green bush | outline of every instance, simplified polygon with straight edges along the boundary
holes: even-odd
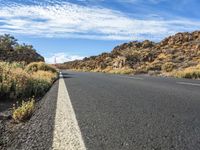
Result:
[[[30,81],[29,79],[29,84],[27,88],[27,96],[40,96],[44,95],[49,87],[50,87],[51,83],[48,82],[44,80],[38,79],[31,79]]]

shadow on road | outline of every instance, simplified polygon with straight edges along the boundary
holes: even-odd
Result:
[[[66,79],[67,78],[74,78],[70,76],[64,76],[62,77]]]

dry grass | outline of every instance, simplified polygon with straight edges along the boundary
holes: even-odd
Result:
[[[29,81],[29,83],[27,91],[28,95],[35,96],[41,96],[46,93],[47,89],[48,90],[52,83],[57,77],[57,73],[54,73],[46,71],[36,71],[38,72],[33,72]]]
[[[24,101],[22,101],[21,105],[18,106],[14,105],[13,108],[12,118],[13,118],[15,122],[18,122],[25,121],[30,118],[34,111],[35,103],[35,102],[34,98],[31,98],[30,100],[26,102]],[[16,104],[18,105],[18,103]]]
[[[171,62],[166,62],[168,63],[163,64],[161,68],[162,68],[162,70],[166,72],[169,72],[173,71],[174,67],[175,69],[175,64]]]
[[[26,66],[26,71],[29,72],[46,71],[49,71],[55,73],[57,72],[55,67],[52,65],[47,64],[43,62],[32,62],[34,63],[30,63],[30,64]]]
[[[156,71],[161,70],[162,63],[158,60],[154,60],[154,61],[150,63],[147,65],[146,66],[146,70],[151,71]]]
[[[167,58],[166,54],[162,53],[160,53],[157,58],[157,59],[161,60],[165,60]]]
[[[173,76],[181,78],[185,78],[196,79],[200,79],[200,63],[199,65],[192,67],[185,68],[184,70],[181,70],[173,72],[172,75]]]
[[[107,67],[103,70],[101,72],[101,70],[98,72],[108,73],[112,71],[114,69],[110,66]]]
[[[120,69],[114,69],[109,71],[108,73],[119,74],[130,74],[134,72],[134,70],[129,68],[122,68]]]
[[[24,71],[23,67],[22,67],[16,63],[11,63],[13,64],[2,62],[0,62],[0,94],[1,92],[0,96],[8,96],[8,94],[10,98],[16,98],[24,93],[26,89],[26,85],[28,84],[28,80],[30,77],[30,75],[25,71]]]
[[[38,72],[33,72],[31,76],[33,80],[34,79],[39,80],[43,80],[49,83],[53,83],[51,82],[56,79],[57,75],[57,73],[53,73],[48,71],[36,71]]]
[[[38,97],[36,96],[40,96],[45,93],[57,76],[57,72],[55,72],[53,67],[47,71],[40,71],[39,69],[32,71],[26,69],[29,68],[29,64],[28,66],[24,66],[24,64],[18,63],[14,63],[0,62],[0,97],[4,97],[7,99],[30,98],[29,97],[33,96]],[[47,68],[50,68],[49,64]],[[38,63],[40,65],[42,63]],[[36,63],[34,63],[34,64],[38,64]]]
[[[32,114],[34,110],[35,102],[34,98],[29,98],[33,96],[37,98],[43,96],[50,87],[55,79],[57,78],[58,74],[55,68],[51,66],[41,62],[37,63],[31,63],[30,65],[26,66],[22,63],[14,63],[0,62],[0,98],[1,100],[5,99],[10,100],[12,99],[20,102],[21,104],[22,105],[14,105],[13,109],[13,113],[12,116],[15,122],[19,122],[27,120]],[[21,98],[25,100],[29,99],[30,100],[26,102],[24,101],[21,102]]]

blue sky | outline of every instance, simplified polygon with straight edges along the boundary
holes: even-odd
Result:
[[[80,59],[86,56],[96,55],[102,52],[107,52],[117,45],[128,41],[137,40],[141,41],[147,39],[158,41],[167,36],[179,32],[199,30],[200,28],[200,14],[198,10],[200,10],[200,0],[117,0],[38,0],[0,0],[0,34],[9,33],[18,38],[20,43],[26,43],[31,44],[36,48],[38,52],[44,56],[47,62],[52,63],[54,62],[54,58],[57,57],[58,63],[75,59]]]

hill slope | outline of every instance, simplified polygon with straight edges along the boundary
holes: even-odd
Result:
[[[103,53],[97,56],[92,56],[88,58],[84,58],[83,60],[78,60],[64,63],[64,64],[60,66],[69,69],[75,69],[87,71],[107,72],[114,73],[134,73],[132,74],[141,73],[150,73],[163,74],[167,74],[176,70],[182,70],[189,67],[196,66],[200,63],[200,31],[196,31],[191,33],[186,32],[182,33],[178,33],[172,36],[170,36],[158,43],[155,43],[151,41],[147,40],[140,42],[135,41],[123,44],[116,47],[109,53]]]
[[[33,62],[44,61],[44,58],[36,52],[32,45],[24,45],[26,44],[20,45],[14,37],[7,34],[0,36],[0,61],[6,61],[11,62],[15,61],[20,62],[18,61],[23,61],[27,63]]]

